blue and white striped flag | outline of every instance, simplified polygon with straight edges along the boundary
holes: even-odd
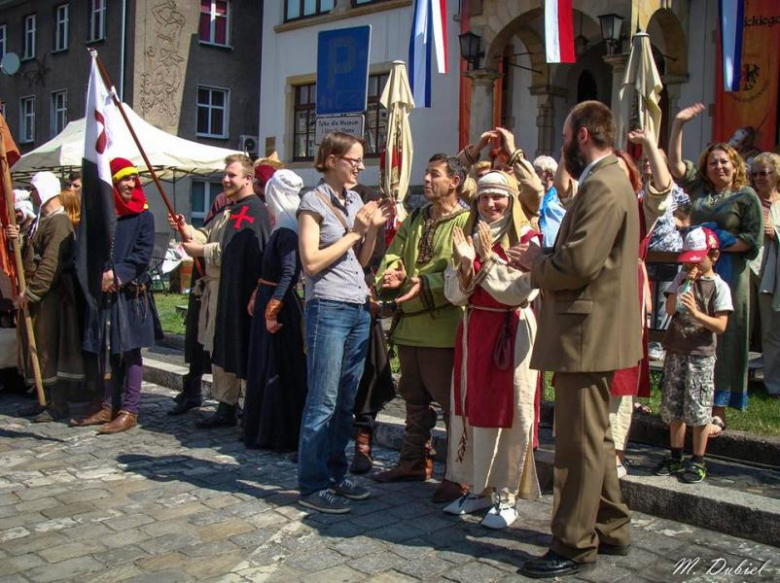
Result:
[[[739,91],[741,78],[744,20],[745,0],[719,0],[719,15],[724,91],[729,92]]]
[[[434,53],[438,72],[443,74],[447,74],[447,39],[446,16],[446,0],[415,0],[414,7],[412,29],[409,48],[410,83],[415,103],[419,107],[431,107],[432,64]]]

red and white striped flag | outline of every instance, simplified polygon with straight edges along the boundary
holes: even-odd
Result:
[[[546,59],[547,63],[575,63],[575,53],[572,0],[544,0],[544,13]]]

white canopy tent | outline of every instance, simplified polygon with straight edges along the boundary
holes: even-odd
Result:
[[[173,181],[187,174],[209,175],[224,170],[224,158],[237,151],[202,144],[174,136],[148,123],[124,103],[124,109],[160,180]],[[22,156],[12,168],[14,181],[25,182],[37,171],[46,170],[63,173],[80,169],[84,152],[85,118],[69,123],[63,131],[51,140]],[[125,124],[119,118],[112,130],[112,141],[116,144],[122,144],[122,149],[116,148],[115,155],[130,159],[142,173],[147,172],[145,164]]]

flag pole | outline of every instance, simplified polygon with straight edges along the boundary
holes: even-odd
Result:
[[[94,48],[89,48],[90,55],[95,59],[100,75],[106,88],[109,92],[115,105],[118,109],[140,153],[161,196],[170,216],[177,225],[177,230],[184,240],[186,238],[183,225],[178,222],[176,213],[168,198],[160,181],[127,115],[124,109],[121,101],[116,94],[113,84],[97,52]],[[204,273],[199,260],[196,256],[193,261],[198,272]]]
[[[28,341],[30,362],[32,366],[38,400],[42,407],[46,407],[46,399],[43,387],[42,377],[31,317],[29,311],[29,307],[25,304],[22,310]],[[2,168],[3,187],[6,194],[6,202],[8,209],[8,219],[10,225],[17,226],[13,199],[13,186],[8,162],[4,136],[0,135],[0,164]],[[12,244],[16,266],[18,284],[17,288],[18,294],[24,294],[26,285],[21,250],[20,239],[12,239]]]

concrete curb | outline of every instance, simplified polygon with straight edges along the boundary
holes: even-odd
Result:
[[[673,478],[629,475],[620,480],[623,497],[631,510],[687,523],[726,534],[780,547],[780,500],[743,492],[737,492],[704,483],[692,486],[683,484]],[[398,450],[403,439],[404,424],[403,420],[379,414],[374,438],[377,445]],[[552,490],[554,455],[549,449],[538,448],[535,454],[538,475],[542,489],[548,491]],[[433,438],[437,461],[443,461],[446,457],[446,433],[440,429],[435,429]]]
[[[715,439],[709,440],[707,446],[707,456],[726,458],[741,462],[771,467],[776,469],[780,468],[780,438],[776,437],[762,436],[740,431],[729,429]],[[668,427],[656,416],[637,416],[633,417],[631,426],[630,441],[666,448],[669,444],[669,438]],[[544,401],[541,407],[541,421],[552,426],[554,413],[554,403]],[[686,451],[692,450],[691,433],[689,430],[686,440]]]
[[[693,487],[681,484],[674,479],[633,475],[628,475],[620,481],[624,499],[632,510],[691,524],[695,526],[780,547],[780,500],[702,483]],[[183,376],[188,370],[184,367],[145,356],[144,380],[176,390],[181,390]],[[404,430],[404,420],[381,413],[377,419],[374,438],[376,444],[400,451]],[[548,444],[544,444],[534,453],[541,487],[548,491],[552,489],[554,455]],[[665,438],[665,427],[653,428],[652,419],[635,419],[641,441],[666,447],[666,443],[657,443],[649,439],[660,440],[661,429]],[[433,443],[436,461],[446,462],[446,433],[438,428],[433,431]],[[552,404],[544,403],[542,421],[552,420]],[[211,379],[209,374],[204,380],[204,388],[210,391]],[[768,439],[767,451],[774,451],[774,440]],[[761,464],[767,458],[765,453],[758,457]],[[751,448],[757,440],[752,435]]]

